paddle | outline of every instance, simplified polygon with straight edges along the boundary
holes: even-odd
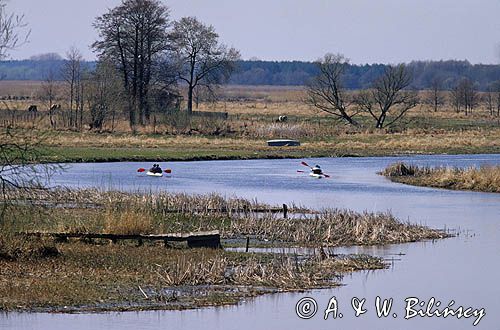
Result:
[[[313,168],[308,164],[306,162],[302,161],[301,164],[305,166],[310,168],[311,169]],[[321,174],[326,178],[330,178],[330,176],[324,173]],[[300,172],[303,173],[303,171]],[[297,172],[299,172],[298,170]]]
[[[146,171],[144,168],[139,168],[137,171],[137,172],[142,173]]]
[[[172,170],[170,169],[165,169],[164,172],[170,174],[172,173]]]

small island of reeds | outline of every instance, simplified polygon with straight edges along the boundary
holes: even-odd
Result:
[[[419,186],[433,187],[458,190],[468,190],[486,192],[500,192],[500,166],[487,166],[462,168],[456,167],[424,167],[400,163],[396,163],[387,167],[381,174],[396,182]]]

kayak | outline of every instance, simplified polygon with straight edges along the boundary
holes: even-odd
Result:
[[[156,177],[162,177],[163,175],[163,173],[154,173],[150,171],[149,170],[146,174],[149,176]]]
[[[323,174],[319,174],[311,173],[309,175],[314,178],[321,179],[325,177]]]

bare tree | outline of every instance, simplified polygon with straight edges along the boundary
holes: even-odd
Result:
[[[434,112],[437,112],[440,106],[444,105],[445,99],[443,93],[443,86],[442,79],[437,77],[436,77],[432,79],[430,86],[430,93],[428,96],[427,101],[433,108]]]
[[[457,114],[460,111],[462,106],[464,107],[465,115],[467,115],[472,112],[474,108],[477,104],[479,97],[476,85],[468,78],[462,78],[458,83],[452,90],[451,94],[452,100],[455,106]]]
[[[0,226],[4,224],[5,217],[8,207],[12,205],[12,200],[15,199],[19,203],[19,198],[24,198],[27,202],[32,193],[43,187],[42,179],[47,177],[42,174],[49,175],[51,170],[56,168],[58,165],[48,165],[40,166],[32,165],[40,158],[39,147],[44,138],[36,130],[19,130],[8,127],[2,127],[0,130]],[[24,16],[6,13],[6,0],[0,0],[0,60],[6,57],[9,51],[14,49],[27,41],[29,31],[21,32],[28,26],[24,22]],[[3,229],[5,228],[0,227],[0,234],[4,234]],[[19,194],[12,194],[13,191],[20,192]]]
[[[233,48],[229,48],[225,45],[219,42],[219,37],[213,26],[207,26],[194,17],[185,17],[174,23],[171,35],[173,51],[172,55],[175,63],[178,69],[178,79],[187,84],[188,92],[187,111],[191,114],[193,107],[193,94],[197,86],[201,85],[213,92],[213,86],[223,83],[228,80],[235,67],[234,64],[240,57],[239,52]]]
[[[30,31],[26,29],[27,25],[24,21],[24,15],[18,15],[13,13],[9,13],[6,9],[6,0],[0,0],[0,60],[5,58],[8,52],[16,48],[22,44],[27,41]]]
[[[462,95],[459,89],[459,87],[457,84],[456,86],[452,88],[449,94],[450,100],[453,105],[455,109],[455,112],[458,113],[460,112],[462,103],[462,98],[461,100]]]
[[[88,85],[87,92],[87,98],[88,106],[90,111],[91,119],[90,127],[97,130],[101,130],[107,120],[111,119],[111,130],[114,130],[116,111],[121,103],[120,101],[121,91],[120,81],[117,70],[111,62],[101,61],[97,63],[96,71],[91,74]]]
[[[62,68],[62,75],[67,86],[68,91],[69,95],[69,104],[70,126],[76,127],[78,122],[77,117],[81,97],[82,71],[82,65],[83,57],[80,51],[76,47],[71,47],[66,56],[67,58]],[[73,112],[74,108],[76,110],[73,117]]]
[[[374,82],[372,88],[367,91],[360,92],[357,97],[356,102],[361,109],[369,113],[376,123],[375,127],[379,129],[390,126],[402,118],[407,112],[418,104],[418,98],[415,92],[405,90],[410,84],[412,80],[412,75],[405,65],[401,64],[396,66],[388,66],[382,76]],[[389,122],[385,121],[390,116]]]
[[[483,99],[485,103],[489,113],[491,116],[495,114],[495,95],[494,90],[492,85],[490,85],[484,95]]]
[[[57,96],[58,92],[58,88],[53,71],[49,70],[46,75],[45,79],[42,83],[39,92],[39,96],[40,100],[46,103],[47,109],[49,112],[49,116],[51,127],[53,129],[57,128],[57,123],[54,117],[55,111],[59,108],[54,102]]]
[[[497,111],[497,116],[500,117],[500,82],[497,82],[496,86],[496,95]]]
[[[119,69],[122,77],[124,90],[127,94],[129,119],[132,129],[137,123],[144,124],[150,119],[150,110],[149,97],[154,71],[154,64],[167,49],[168,45],[169,9],[158,0],[123,0],[121,5],[117,6],[95,20],[94,27],[99,31],[100,39],[93,44],[94,49],[102,59],[111,60]]]
[[[306,102],[316,108],[344,120],[350,124],[357,126],[359,124],[353,118],[358,112],[349,111],[349,102],[345,91],[342,85],[342,77],[350,61],[342,55],[338,54],[332,54],[328,53],[321,59],[315,62],[319,70],[319,74],[311,80],[307,88],[307,97]]]
[[[490,87],[491,96],[496,104],[496,114],[499,118],[500,116],[500,80],[498,80],[491,84]]]

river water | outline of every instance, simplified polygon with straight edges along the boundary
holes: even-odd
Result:
[[[433,296],[442,303],[441,309],[453,301],[455,310],[458,306],[484,309],[486,313],[476,328],[487,329],[500,329],[500,234],[500,194],[452,191],[408,186],[391,182],[375,173],[391,163],[400,160],[420,165],[433,165],[466,166],[487,164],[500,165],[500,155],[437,156],[308,159],[309,164],[319,163],[331,179],[317,180],[296,172],[303,169],[298,160],[260,160],[238,161],[184,162],[168,163],[173,172],[172,178],[152,178],[136,174],[136,168],[151,166],[143,163],[79,164],[69,166],[65,172],[54,176],[50,184],[57,185],[86,187],[93,186],[133,191],[142,190],[162,190],[192,193],[218,192],[227,196],[240,196],[274,204],[293,203],[318,209],[338,207],[362,211],[392,211],[400,220],[419,223],[436,228],[451,228],[460,233],[459,237],[444,240],[376,247],[356,247],[339,249],[344,253],[367,253],[395,260],[390,268],[385,270],[358,272],[343,278],[343,287],[300,293],[290,293],[261,296],[234,306],[185,311],[139,312],[66,315],[9,313],[0,315],[0,329],[196,329],[332,329],[472,329],[476,317],[466,318],[417,317],[405,319],[405,298],[414,297],[426,302]],[[300,319],[295,312],[296,303],[306,296],[317,301],[318,311],[313,318],[306,320]],[[376,296],[395,300],[389,317],[378,318],[375,309]],[[342,318],[323,320],[323,313],[332,297],[336,298]],[[366,298],[365,314],[355,318],[351,302],[352,297]]]

